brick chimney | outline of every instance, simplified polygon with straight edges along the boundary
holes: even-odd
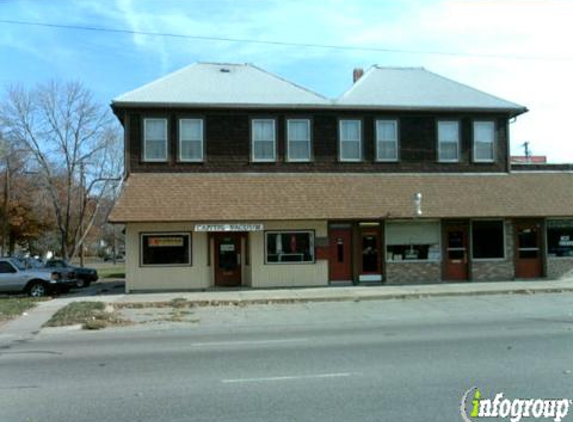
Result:
[[[364,72],[365,71],[361,68],[355,68],[353,71],[353,83],[355,83],[363,76]]]

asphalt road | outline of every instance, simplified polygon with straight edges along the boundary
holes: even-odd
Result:
[[[460,421],[459,406],[463,392],[477,385],[486,398],[503,391],[510,398],[573,398],[573,294],[550,294],[526,296],[495,296],[333,303],[197,309],[198,324],[147,325],[94,332],[61,330],[43,331],[33,340],[0,350],[0,422],[81,421],[247,421],[282,422],[319,421]],[[573,421],[573,408],[568,419]]]

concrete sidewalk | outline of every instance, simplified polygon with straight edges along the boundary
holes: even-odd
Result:
[[[79,293],[73,296],[59,298],[39,304],[24,315],[0,326],[0,350],[9,348],[13,342],[25,342],[32,339],[57,310],[72,302],[89,301],[100,301],[111,304],[134,303],[167,303],[179,297],[199,306],[234,304],[262,304],[304,302],[348,301],[399,299],[453,296],[550,293],[573,292],[573,279],[555,280],[448,283],[425,285],[395,286],[361,286],[273,289],[238,289],[186,292],[154,293],[120,294],[83,296]]]
[[[176,298],[183,298],[190,302],[200,305],[208,305],[212,303],[282,303],[294,301],[302,302],[373,300],[416,298],[436,296],[490,295],[495,294],[520,294],[573,292],[573,279],[547,280],[525,281],[448,283],[425,285],[409,285],[393,286],[389,285],[365,286],[298,288],[264,289],[239,289],[184,292],[154,293],[139,293],[99,296],[100,300],[109,303],[135,303],[168,302]]]

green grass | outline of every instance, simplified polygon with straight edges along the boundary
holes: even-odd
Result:
[[[52,317],[44,326],[49,327],[55,327],[81,324],[84,329],[100,329],[112,325],[125,325],[127,322],[118,316],[114,310],[110,311],[106,310],[106,304],[102,302],[74,302],[57,311]]]
[[[102,279],[125,278],[125,266],[123,265],[115,265],[117,266],[103,267],[98,269],[98,274],[101,280]]]
[[[0,323],[14,318],[20,316],[23,312],[36,306],[38,299],[30,298],[0,298]]]

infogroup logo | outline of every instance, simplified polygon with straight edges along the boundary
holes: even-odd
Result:
[[[468,422],[475,422],[482,418],[489,418],[508,419],[512,422],[519,422],[522,418],[547,419],[559,422],[568,415],[569,409],[573,401],[565,398],[559,399],[511,399],[505,398],[504,392],[499,392],[495,394],[493,399],[489,399],[483,398],[480,389],[476,387],[472,387],[463,394],[461,402],[460,410],[463,421]]]

